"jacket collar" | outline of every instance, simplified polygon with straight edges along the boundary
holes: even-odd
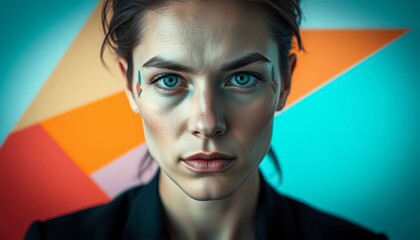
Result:
[[[256,240],[277,239],[300,239],[294,215],[291,207],[287,199],[275,191],[265,180],[260,172],[261,185],[257,210],[256,229]]]
[[[131,207],[123,234],[122,239],[144,239],[169,240],[169,234],[166,223],[164,209],[160,198],[158,189],[159,177],[159,170],[150,183],[140,188],[136,196],[132,199],[133,203]],[[271,239],[299,239],[297,229],[291,208],[287,200],[272,189],[266,182],[261,173],[260,174],[261,184],[258,204],[257,208],[256,231],[256,239],[260,240]]]
[[[123,234],[122,239],[126,240],[137,239],[169,240],[169,233],[166,226],[165,216],[163,206],[160,198],[158,189],[159,175],[160,171],[158,171],[154,178],[146,185],[140,188],[138,193],[134,198],[132,206],[130,210],[125,228]]]

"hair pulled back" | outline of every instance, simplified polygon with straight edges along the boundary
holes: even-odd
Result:
[[[105,0],[103,7],[101,16],[102,26],[105,36],[101,48],[101,59],[104,63],[103,55],[107,45],[113,53],[127,61],[127,76],[129,89],[132,90],[133,62],[132,54],[135,47],[141,42],[144,25],[144,16],[146,11],[153,10],[175,1],[179,2],[184,0]],[[280,51],[281,72],[288,68],[288,63],[287,58],[292,46],[292,41],[293,35],[296,39],[297,45],[297,50],[302,49],[302,42],[299,27],[301,19],[301,10],[297,0],[235,0],[241,3],[246,7],[260,11],[263,16],[268,18],[268,26],[279,45]]]

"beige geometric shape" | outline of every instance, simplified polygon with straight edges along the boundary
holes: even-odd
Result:
[[[100,2],[68,50],[50,76],[13,131],[19,130],[44,120],[94,101],[114,94],[123,90],[123,84],[117,66],[116,58],[108,51],[105,52],[104,58],[109,68],[105,68],[100,59],[100,48],[104,34],[102,32],[100,20],[100,14],[102,6]]]

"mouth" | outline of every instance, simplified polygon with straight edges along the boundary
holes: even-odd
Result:
[[[183,163],[186,168],[194,172],[202,173],[221,172],[227,170],[234,162],[236,158],[227,154],[216,152],[209,153],[199,152],[201,153],[194,154],[185,158],[183,158],[181,162]]]

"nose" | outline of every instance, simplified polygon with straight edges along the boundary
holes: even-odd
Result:
[[[226,133],[227,128],[226,123],[224,117],[225,107],[223,106],[223,102],[221,98],[216,96],[215,92],[210,89],[204,89],[204,90],[197,92],[192,99],[189,125],[189,129],[192,134],[198,137],[206,139],[213,138],[220,136]]]

